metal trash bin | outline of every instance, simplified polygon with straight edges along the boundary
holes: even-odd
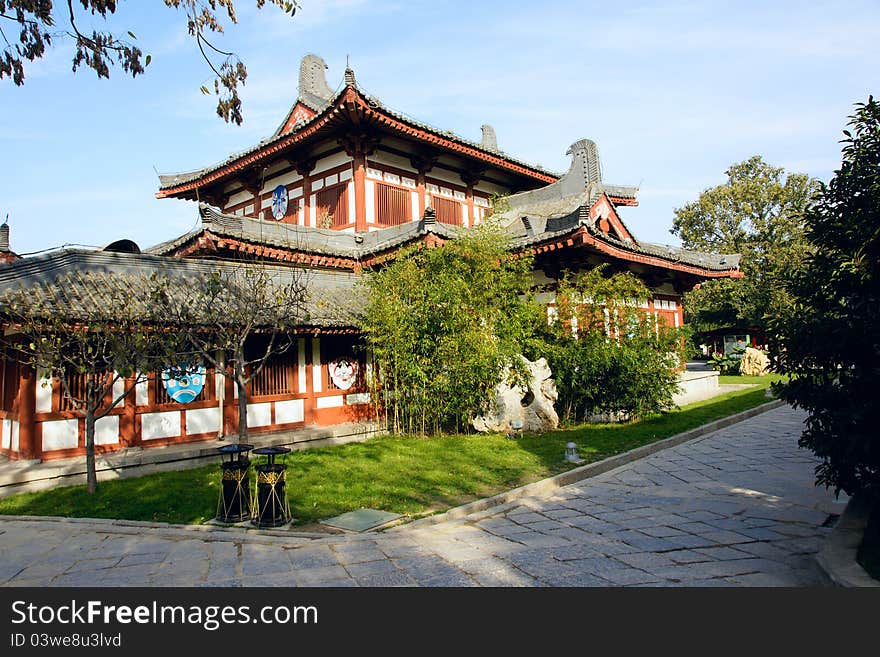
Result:
[[[216,448],[221,455],[230,457],[221,463],[222,478],[216,518],[219,522],[230,523],[243,522],[251,517],[251,493],[249,473],[250,461],[247,453],[254,448],[249,444],[231,444]]]
[[[286,465],[274,462],[277,456],[289,453],[291,449],[284,447],[265,447],[254,450],[254,454],[266,456],[267,462],[257,465],[256,504],[252,520],[253,524],[261,528],[282,526],[291,520],[291,516],[286,493]]]

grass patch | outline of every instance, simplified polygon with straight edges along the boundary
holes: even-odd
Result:
[[[758,383],[758,388],[736,391],[633,423],[578,426],[539,434],[528,434],[512,440],[500,435],[454,435],[429,438],[385,436],[359,443],[295,452],[287,457],[287,483],[291,509],[299,524],[312,522],[364,507],[416,516],[430,514],[568,470],[573,466],[563,460],[565,443],[576,442],[582,457],[590,462],[633,449],[765,403],[771,377],[729,377],[743,383]],[[0,500],[0,514],[42,515],[140,520],[190,524],[203,522],[215,516],[219,491],[219,468],[215,464],[194,469],[102,482],[96,494],[90,496],[82,485],[16,495]]]
[[[769,375],[757,376],[731,375],[719,375],[719,384],[756,384],[765,387],[769,387],[770,383],[775,382],[781,382],[787,380],[787,376],[780,374],[767,374]]]

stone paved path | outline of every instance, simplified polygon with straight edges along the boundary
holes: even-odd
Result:
[[[99,523],[0,519],[0,582],[6,585],[169,586],[679,586],[815,586],[823,582],[812,560],[827,531],[822,522],[844,507],[827,491],[813,487],[813,457],[796,446],[804,415],[785,406],[677,447],[666,450],[596,477],[556,490],[551,496],[527,498],[468,518],[433,525],[405,526],[380,534],[332,536],[315,540],[265,536],[250,532],[205,532],[172,527],[159,530]]]

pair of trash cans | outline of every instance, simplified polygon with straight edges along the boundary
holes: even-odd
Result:
[[[291,452],[287,447],[266,447],[254,449],[253,445],[240,443],[225,445],[217,449],[225,459],[221,463],[221,487],[216,520],[227,523],[238,523],[250,519],[253,524],[262,528],[277,527],[290,521],[291,517],[286,491],[286,465],[275,461],[276,457]],[[249,452],[266,457],[266,462],[256,465],[257,479],[254,493],[251,492]]]

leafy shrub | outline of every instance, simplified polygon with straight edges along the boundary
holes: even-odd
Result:
[[[649,296],[647,288],[631,273],[620,273],[607,278],[602,267],[582,274],[575,280],[565,277],[558,288],[555,311],[556,318],[545,330],[545,335],[539,346],[548,358],[559,394],[560,419],[570,423],[588,419],[595,414],[625,415],[631,417],[644,416],[670,407],[677,388],[677,371],[687,350],[686,330],[669,327],[639,309],[638,301]]]
[[[467,428],[470,418],[485,407],[505,365],[519,370],[517,355],[539,317],[540,308],[527,298],[531,279],[531,258],[510,258],[503,232],[486,222],[439,247],[410,249],[384,269],[370,274],[367,279],[370,302],[362,324],[368,346],[381,376],[374,379],[374,397],[382,406],[392,432],[431,433]]]
[[[709,359],[709,363],[712,368],[718,371],[723,375],[736,375],[740,374],[740,369],[743,350],[737,350],[729,354],[718,352],[713,353]]]

